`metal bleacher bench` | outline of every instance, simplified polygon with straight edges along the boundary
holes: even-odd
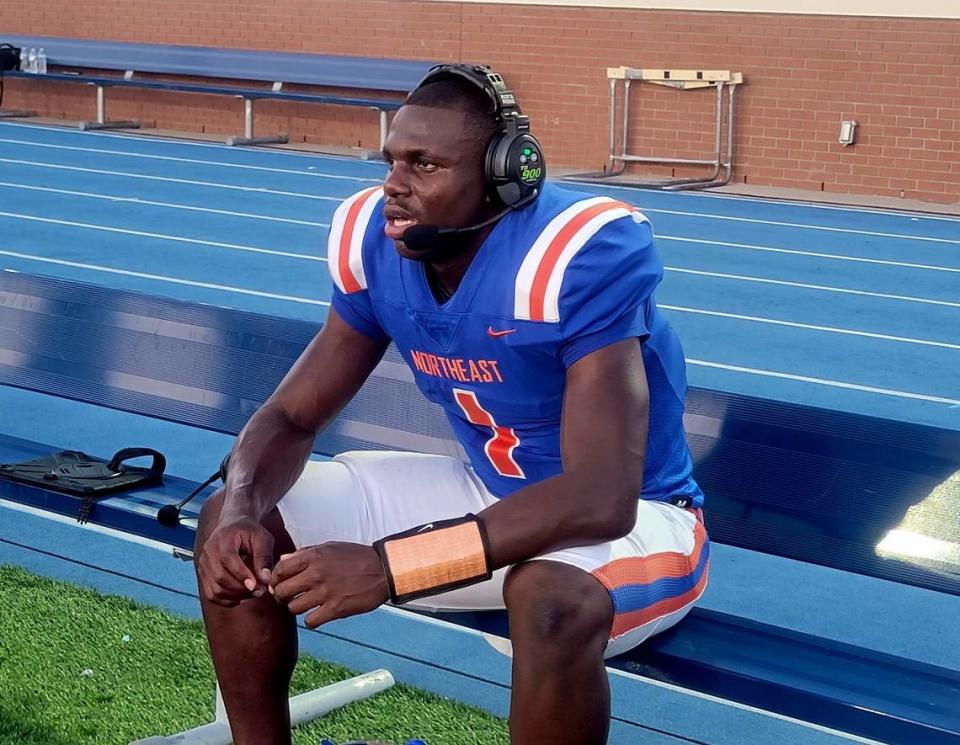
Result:
[[[699,479],[708,495],[706,522],[713,541],[958,595],[959,573],[877,555],[877,542],[915,505],[960,471],[960,432],[691,388],[685,421]],[[319,329],[315,324],[6,271],[0,273],[0,384],[231,434],[237,434]],[[609,662],[610,666],[702,693],[885,743],[960,743],[960,674],[951,670],[699,607],[674,629]],[[331,427],[316,440],[315,452],[330,455],[349,449],[394,449],[457,454],[444,415],[422,398],[397,350],[391,348],[371,379]],[[196,483],[166,476],[163,485],[97,501],[89,517],[96,525],[161,542],[183,555],[191,553],[198,504],[187,505],[178,528],[165,528],[154,518],[159,507],[180,500]],[[78,498],[0,480],[0,505],[14,504],[75,517]],[[43,444],[0,435],[0,462],[20,462],[68,447],[70,443]],[[444,615],[445,620],[503,635],[503,613]]]
[[[413,89],[433,63],[422,61],[184,46],[73,39],[56,37],[6,36],[0,34],[0,40],[21,48],[24,55],[29,48],[44,48],[50,72],[40,75],[17,71],[7,72],[8,77],[88,84],[97,88],[96,120],[81,123],[81,129],[137,128],[138,121],[108,121],[105,90],[114,86],[176,92],[229,95],[244,99],[244,135],[227,138],[227,144],[238,145],[287,142],[286,135],[254,136],[254,105],[257,100],[278,100],[370,108],[378,111],[381,148],[388,132],[388,113],[400,108],[400,95]],[[285,89],[289,84],[342,90],[335,93]],[[229,82],[270,83],[269,87],[250,87]],[[365,95],[345,95],[342,91],[364,91]],[[122,76],[104,74],[104,71],[122,71]]]

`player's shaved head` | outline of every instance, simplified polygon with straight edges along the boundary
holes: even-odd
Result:
[[[481,148],[485,148],[499,128],[491,99],[482,91],[470,82],[454,77],[438,79],[412,91],[404,101],[404,105],[453,110],[463,112],[467,138]]]

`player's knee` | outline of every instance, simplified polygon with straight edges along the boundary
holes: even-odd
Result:
[[[586,572],[571,566],[549,561],[534,561],[515,567],[508,576],[504,590],[505,601],[509,612],[511,637],[515,645],[523,640],[538,646],[542,645],[567,650],[590,648],[607,643],[614,615],[611,600],[606,590],[596,579]]]
[[[224,501],[224,492],[221,488],[208,498],[202,506],[200,510],[194,546],[194,552],[195,560],[199,557],[201,548],[218,524]],[[276,507],[261,519],[262,524],[274,537],[274,557],[277,561],[281,555],[294,552],[296,547],[288,532],[278,509]]]
[[[224,494],[223,489],[219,489],[205,501],[200,510],[197,527],[196,536],[195,549],[203,544],[210,533],[217,525],[223,505]]]

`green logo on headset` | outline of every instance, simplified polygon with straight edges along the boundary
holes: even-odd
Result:
[[[520,173],[520,180],[526,184],[535,184],[540,180],[542,173],[542,167],[540,166],[533,167],[529,166],[521,166]]]

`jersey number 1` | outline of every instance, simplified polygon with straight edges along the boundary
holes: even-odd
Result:
[[[493,437],[485,444],[485,453],[496,470],[501,476],[525,479],[525,475],[513,457],[513,452],[520,442],[513,429],[497,425],[492,415],[479,404],[475,392],[454,388],[453,392],[457,402],[469,421],[473,424],[490,428],[493,432]]]

